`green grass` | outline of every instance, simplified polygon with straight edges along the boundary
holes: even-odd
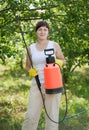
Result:
[[[28,95],[30,87],[31,82],[30,78],[26,75],[25,70],[21,70],[17,69],[15,71],[11,71],[8,67],[0,65],[0,130],[21,130],[22,125],[24,118],[25,113],[27,108],[28,99]],[[60,130],[89,130],[89,69],[87,66],[86,68],[82,68],[80,71],[79,69],[74,72],[73,73],[68,83],[67,88],[68,107],[68,110],[67,117],[64,121],[60,123]],[[65,106],[66,108],[65,99],[65,95],[63,94],[61,102],[60,113],[60,120],[62,120],[65,112]],[[44,111],[43,109],[37,130],[44,130],[45,124],[44,115]]]

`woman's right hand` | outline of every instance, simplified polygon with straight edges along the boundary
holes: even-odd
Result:
[[[29,76],[34,77],[38,75],[38,72],[36,68],[32,68],[28,71],[29,75]]]

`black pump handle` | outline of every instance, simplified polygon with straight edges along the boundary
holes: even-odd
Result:
[[[50,56],[54,54],[54,48],[50,48],[52,49],[44,49],[44,51],[45,55]],[[51,52],[51,53],[50,54],[50,52]]]

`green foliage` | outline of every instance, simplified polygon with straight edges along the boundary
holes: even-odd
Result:
[[[15,59],[15,67],[17,66],[16,64],[23,64],[20,66],[23,66],[24,62],[24,51],[25,49],[22,42],[19,28],[18,24],[18,20],[16,18],[17,14],[20,18],[21,24],[21,26],[23,30],[27,45],[28,45],[36,41],[36,38],[34,30],[35,23],[39,20],[47,20],[49,23],[51,28],[50,31],[50,39],[55,41],[59,43],[61,47],[66,58],[67,63],[66,68],[63,69],[66,83],[68,79],[71,73],[71,72],[75,70],[77,66],[81,67],[83,65],[87,63],[89,64],[89,13],[89,1],[87,0],[80,0],[76,1],[70,0],[60,0],[62,1],[57,0],[51,1],[53,0],[29,0],[31,1],[23,0],[7,0],[5,1],[1,0],[0,3],[0,58],[3,62],[3,64],[6,64],[6,62],[10,57],[14,57]],[[22,49],[18,50],[16,45],[20,45],[18,44],[21,43],[20,46]],[[19,55],[19,60],[18,61],[18,57]],[[22,55],[20,54],[23,53]]]

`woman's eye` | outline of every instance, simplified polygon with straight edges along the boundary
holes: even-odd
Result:
[[[48,31],[48,29],[47,28],[41,29],[43,28],[39,28],[39,31]]]
[[[44,29],[44,31],[47,31],[47,29]]]

